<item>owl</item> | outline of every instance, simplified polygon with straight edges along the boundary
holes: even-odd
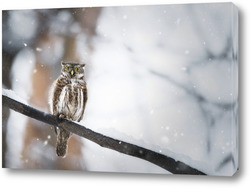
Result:
[[[50,92],[49,98],[50,110],[52,114],[58,116],[59,119],[65,118],[65,119],[79,122],[83,117],[84,112],[87,100],[87,89],[85,79],[85,75],[84,70],[85,64],[81,64],[73,62],[63,62],[62,60],[61,65],[62,67],[60,76],[55,81],[52,86]],[[69,137],[70,139],[71,133],[61,128],[56,127],[55,130],[57,136],[56,147],[56,152],[58,156],[63,157],[67,154],[67,146]]]

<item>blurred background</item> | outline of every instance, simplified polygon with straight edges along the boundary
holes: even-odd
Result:
[[[86,75],[89,97],[84,117],[80,124],[103,134],[145,147],[183,161],[211,175],[232,175],[238,167],[238,50],[237,11],[232,3],[200,4],[176,5],[79,8],[57,9],[17,10],[3,11],[2,36],[3,51],[2,72],[3,88],[10,89],[25,100],[32,106],[44,111],[48,112],[48,91],[53,81],[59,76],[61,67],[60,60],[66,60],[75,61],[86,64]],[[3,167],[10,168],[81,170],[86,171],[134,172],[145,173],[169,173],[164,170],[150,163],[103,148],[85,139],[75,136],[70,139],[67,157],[62,159],[57,157],[55,153],[55,136],[54,129],[50,126],[29,118],[3,107]]]

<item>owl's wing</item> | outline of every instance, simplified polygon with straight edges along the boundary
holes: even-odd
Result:
[[[85,86],[85,89],[83,91],[84,100],[83,107],[83,114],[85,109],[85,108],[88,98],[87,92],[87,88]]]
[[[59,112],[57,111],[57,107],[60,97],[61,93],[63,89],[67,84],[68,83],[64,81],[63,78],[60,77],[53,83],[50,96],[50,109],[52,114],[54,115],[58,115]]]
[[[82,113],[79,119],[78,118],[78,123],[83,117],[86,105],[88,98],[87,89],[86,85],[84,85],[83,92],[83,100],[84,98],[83,104],[83,108]]]

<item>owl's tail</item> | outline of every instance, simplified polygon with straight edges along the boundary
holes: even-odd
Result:
[[[63,129],[59,128],[57,138],[56,146],[56,150],[57,156],[61,157],[65,157],[67,152],[67,150],[68,140],[70,136],[70,132],[67,131]]]

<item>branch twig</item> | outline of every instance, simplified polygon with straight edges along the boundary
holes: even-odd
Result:
[[[132,156],[148,161],[156,165],[161,167],[174,174],[185,174],[202,175],[206,175],[206,174],[196,169],[189,166],[181,161],[177,161],[170,157],[164,155],[142,147],[115,139],[106,136],[95,132],[83,126],[73,122],[66,120],[59,120],[56,116],[43,112],[17,101],[10,98],[2,94],[3,105],[13,110],[23,114],[27,116],[51,125],[60,127],[80,136],[90,140],[103,147],[107,148]]]

